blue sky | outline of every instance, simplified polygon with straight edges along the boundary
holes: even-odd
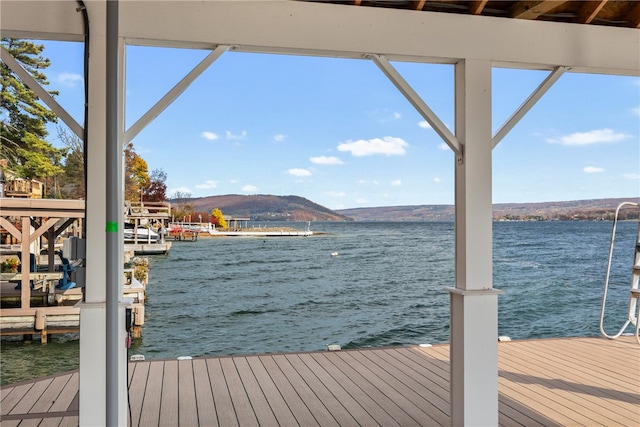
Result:
[[[194,197],[230,194],[299,195],[332,209],[401,205],[452,204],[454,199],[454,154],[371,61],[226,52],[171,105],[133,140],[135,149],[147,162],[150,170],[163,169],[167,174],[168,197],[177,191],[190,193]],[[640,196],[640,78],[566,73],[493,151],[493,203],[534,202]],[[126,127],[130,126],[203,58],[207,51],[129,46],[127,50]],[[46,72],[52,89],[60,90],[58,101],[82,124],[82,44],[48,41],[43,55],[53,63]],[[409,63],[392,63],[447,126],[454,126],[453,66]],[[493,69],[493,128],[495,132],[547,75],[544,71]],[[55,143],[55,129],[50,138]]]

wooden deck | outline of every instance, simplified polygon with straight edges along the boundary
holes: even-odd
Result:
[[[398,426],[449,424],[449,345],[437,345],[429,348],[415,347],[269,355],[134,362],[130,364],[130,398],[132,426],[272,426],[279,425],[302,426],[369,425]],[[600,338],[551,339],[499,342],[499,425],[551,426],[572,425],[640,426],[640,347],[631,336],[612,341]],[[78,372],[72,372],[30,382],[2,387],[0,391],[2,426],[75,426],[78,422]]]

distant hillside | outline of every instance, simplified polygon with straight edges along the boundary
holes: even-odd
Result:
[[[547,220],[612,219],[616,208],[622,201],[629,201],[640,202],[639,198],[614,198],[610,199],[600,199],[558,202],[530,203],[496,204],[492,207],[494,220]],[[335,212],[349,217],[356,221],[454,221],[454,205],[416,205],[414,206],[401,206],[366,208],[359,208],[338,210]],[[637,210],[631,213],[637,214]]]
[[[225,216],[242,217],[248,217],[256,221],[346,221],[351,219],[327,208],[302,197],[296,196],[252,195],[224,195],[190,199],[189,202],[196,212],[210,212],[215,208],[219,208]]]

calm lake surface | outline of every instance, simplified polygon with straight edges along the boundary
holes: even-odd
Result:
[[[446,222],[420,223],[355,223],[312,223],[311,229],[324,234],[305,238],[222,238],[174,243],[168,256],[150,256],[151,268],[143,338],[135,340],[129,354],[143,354],[147,359],[318,350],[336,342],[344,348],[391,346],[449,342],[449,297],[444,287],[454,286],[454,225]],[[499,298],[499,334],[518,339],[545,337],[599,335],[599,317],[612,222],[499,222],[494,224],[494,287],[505,291]],[[77,368],[79,347],[76,335],[55,336],[47,345],[3,338],[0,370],[2,385]],[[606,322],[610,331],[617,331],[625,319],[637,222],[619,223]],[[307,224],[294,224],[302,230]]]

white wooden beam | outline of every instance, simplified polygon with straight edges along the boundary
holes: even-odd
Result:
[[[446,126],[421,98],[415,91],[388,61],[384,56],[372,54],[367,56],[375,63],[396,87],[431,126],[435,131],[454,152],[457,156],[461,156],[462,152],[462,148],[460,142]]]
[[[136,135],[150,123],[179,96],[214,62],[225,52],[228,50],[229,46],[218,46],[211,52],[153,106],[125,132],[123,143],[125,145],[129,142],[134,139]]]
[[[360,58],[369,53],[383,54],[391,61],[408,61],[454,63],[463,58],[492,61],[494,66],[537,69],[552,69],[557,66],[570,67],[571,71],[640,76],[640,33],[636,29],[593,25],[584,25],[493,17],[367,7],[349,7],[342,5],[295,1],[218,1],[207,0],[199,2],[121,1],[120,35],[130,44],[211,49],[218,45],[235,45],[237,51],[283,53]],[[76,11],[76,1],[46,2],[3,0],[0,21],[3,37],[26,37],[82,40],[82,19]],[[102,30],[92,24],[92,36]],[[90,10],[93,2],[85,2]]]
[[[547,77],[504,124],[492,138],[492,146],[495,147],[508,133],[530,110],[539,100],[555,83],[564,73],[567,70],[566,67],[556,67]]]
[[[43,101],[81,140],[84,140],[84,132],[82,126],[78,124],[64,108],[58,104],[52,96],[30,75],[3,46],[0,51],[2,61],[22,80],[24,84],[32,90],[37,95],[39,99]]]

